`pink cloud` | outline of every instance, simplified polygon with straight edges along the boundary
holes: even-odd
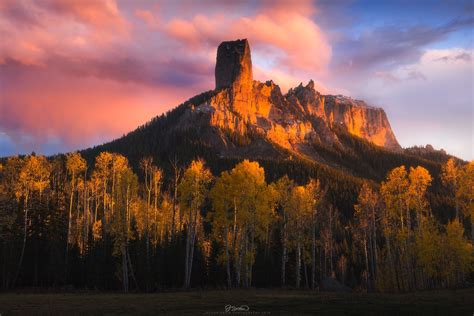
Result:
[[[301,2],[303,7],[296,5],[294,10],[283,2],[277,2],[273,8],[268,1],[267,3],[253,14],[238,16],[227,16],[220,12],[210,15],[196,14],[190,19],[175,18],[167,23],[164,30],[169,37],[179,41],[184,45],[193,49],[209,49],[210,45],[215,51],[215,47],[220,41],[238,38],[249,38],[253,53],[265,55],[268,51],[276,67],[324,75],[331,58],[332,50],[325,35],[315,22],[310,17],[312,10],[302,10],[308,6],[306,2]]]
[[[113,0],[101,1],[87,0],[83,1],[63,0],[48,0],[40,2],[34,1],[22,0],[18,1],[7,1],[0,6],[0,33],[3,39],[9,45],[2,45],[0,52],[0,63],[4,62],[6,58],[14,59],[25,64],[36,65],[43,65],[50,55],[61,55],[70,57],[99,56],[115,51],[114,47],[119,43],[123,43],[129,40],[129,33],[130,25],[120,13],[116,4]],[[25,24],[25,20],[29,21],[29,24]]]
[[[60,15],[71,17],[80,23],[93,25],[98,28],[103,29],[113,29],[118,32],[123,31],[127,28],[128,23],[122,16],[116,4],[115,0],[104,0],[100,1],[92,0],[45,0],[40,3],[44,7],[51,10]]]
[[[186,97],[182,97],[180,93],[191,94],[196,91],[185,92],[182,88],[155,89],[130,82],[126,83],[92,77],[76,77],[34,66],[23,66],[17,65],[7,65],[7,67],[21,67],[10,70],[2,69],[2,83],[8,74],[13,70],[16,74],[10,77],[9,82],[5,84],[0,101],[0,130],[10,137],[20,140],[19,136],[33,136],[33,142],[39,147],[50,138],[60,139],[67,148],[75,149],[88,145],[93,145],[88,140],[103,141],[110,140],[136,128],[151,118],[184,101]]]
[[[150,28],[156,28],[159,26],[159,22],[155,14],[148,10],[146,10],[136,9],[134,15],[143,20]]]
[[[209,4],[204,11],[189,2],[165,2],[158,5],[146,1],[128,2],[81,0],[23,0],[15,1],[7,0],[0,3],[0,37],[9,44],[0,46],[0,132],[29,148],[41,151],[41,145],[51,138],[57,139],[67,149],[78,148],[117,137],[200,92],[214,88],[213,76],[217,45],[222,41],[243,38],[250,39],[255,68],[255,78],[264,80],[272,79],[285,90],[316,75],[323,76],[331,57],[331,47],[324,33],[310,17],[315,8],[310,1],[297,1],[291,5],[284,1],[266,1],[253,5],[239,1]]]

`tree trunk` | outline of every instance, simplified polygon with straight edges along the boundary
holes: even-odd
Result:
[[[158,184],[155,178],[154,180],[154,221],[154,225],[155,243],[159,242],[158,241],[158,215],[157,217],[158,210],[157,206],[158,200]],[[153,176],[156,177],[156,175]]]
[[[369,290],[369,267],[368,258],[367,245],[367,241],[365,237],[364,238],[364,250],[365,258],[366,276],[366,287],[367,293]]]
[[[376,282],[377,278],[377,271],[378,269],[377,264],[378,260],[377,247],[377,240],[376,225],[375,210],[373,207],[372,212],[372,223],[373,227],[372,231],[373,235],[373,243],[374,255],[373,259],[374,265],[374,276],[373,274],[374,279],[374,283]]]
[[[145,227],[146,257],[146,273],[148,276],[151,275],[150,251],[150,234],[149,229],[150,225],[149,222],[149,218],[151,199],[151,184],[147,184],[149,183],[148,174],[148,172],[146,172],[146,180],[145,178],[147,193],[147,203],[146,212],[145,223],[146,229]],[[146,284],[146,288],[147,292],[150,291],[150,278],[147,278]]]
[[[191,282],[192,269],[193,263],[193,259],[194,253],[195,243],[197,232],[197,214],[194,214],[194,222],[192,228],[191,242],[190,249],[190,254],[188,268],[188,275],[187,286],[189,289]]]
[[[254,228],[252,227],[251,233],[250,246],[250,250],[249,248],[250,254],[250,259],[248,265],[248,286],[251,287],[252,281],[252,271],[253,263],[254,257],[253,259],[254,253]]]
[[[305,288],[309,288],[309,282],[308,278],[307,267],[306,260],[303,259],[303,266],[305,281]]]
[[[65,254],[65,282],[67,282],[68,276],[68,261],[69,245],[71,237],[72,214],[72,210],[74,191],[74,187],[75,177],[74,172],[72,176],[71,187],[70,199],[69,208],[68,219],[67,236]]]
[[[316,273],[316,244],[315,227],[313,222],[312,229],[312,247],[311,252],[312,258],[311,277],[311,288],[314,290],[316,287],[316,277],[315,279]]]
[[[240,242],[240,244],[237,248],[237,256],[236,260],[237,260],[235,265],[236,269],[236,275],[235,273],[236,281],[236,287],[240,287],[241,283],[241,272],[242,254],[242,242]]]
[[[140,291],[140,287],[139,286],[136,278],[135,275],[132,263],[130,256],[129,249],[129,247],[128,246],[126,250],[127,252],[127,257],[131,276],[134,281],[135,285],[137,291]]]
[[[330,233],[329,245],[330,255],[330,262],[331,276],[334,271],[333,266],[333,214],[334,216],[332,207],[331,209],[330,207],[330,218],[329,216],[330,221],[329,225]]]
[[[226,260],[226,267],[227,279],[227,283],[229,290],[232,286],[231,279],[230,260],[229,252],[228,233],[228,229],[226,225],[225,232],[225,242]]]
[[[369,243],[370,268],[371,268],[370,274],[371,280],[371,289],[374,290],[375,288],[375,261],[374,256],[375,258],[374,251],[374,245],[375,241],[373,240],[369,231],[368,241]]]
[[[282,287],[284,287],[286,283],[286,264],[287,258],[286,260],[287,253],[287,249],[285,243],[283,246],[282,260],[281,275],[281,283]]]
[[[394,263],[392,254],[391,249],[390,237],[387,236],[387,250],[389,259],[390,269],[390,273],[393,285],[395,287],[396,284],[399,290],[398,282],[398,279],[396,279],[395,272],[395,265]]]
[[[185,269],[184,284],[184,288],[188,288],[188,282],[187,284],[188,279],[189,267],[189,261],[190,243],[190,223],[188,223],[187,226],[186,246],[185,253]]]
[[[24,230],[23,243],[19,261],[17,269],[14,280],[13,281],[13,287],[15,287],[21,268],[24,256],[25,249],[26,245],[27,237],[28,214],[28,192],[25,196],[24,207]]]
[[[5,238],[2,243],[3,262],[2,263],[2,289],[5,290],[8,288],[7,275],[7,264],[8,260],[7,251],[7,241]]]
[[[248,260],[248,254],[249,248],[248,243],[249,245],[247,234],[245,234],[244,243],[244,257],[246,260],[245,259],[243,263],[244,267],[243,272],[244,273],[243,278],[243,286],[244,288],[248,288]]]
[[[286,224],[285,213],[283,216],[283,221],[284,221],[281,234],[282,236],[282,253],[281,272],[281,283],[282,287],[284,287],[286,283],[286,269],[287,255],[287,251],[286,232]]]
[[[123,289],[124,293],[127,293],[128,291],[128,268],[126,250],[126,246],[123,244],[122,246],[121,244],[122,262],[122,273]]]
[[[295,275],[296,273],[296,288],[299,288],[300,286],[300,280],[301,262],[301,247],[299,241],[297,244],[296,264]]]
[[[177,208],[178,190],[178,185],[180,174],[180,170],[178,166],[178,162],[176,156],[174,160],[175,161],[171,161],[171,164],[174,170],[174,177],[173,198],[172,218],[171,231],[171,237],[172,241],[174,239],[175,227],[176,225],[175,220]]]

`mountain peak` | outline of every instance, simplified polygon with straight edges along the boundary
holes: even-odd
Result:
[[[218,47],[217,54],[215,72],[216,89],[229,88],[231,87],[236,88],[242,86],[251,86],[253,81],[252,66],[250,47],[247,39],[238,39],[240,40],[222,42]]]

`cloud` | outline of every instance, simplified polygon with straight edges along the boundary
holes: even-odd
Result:
[[[36,1],[37,5],[49,11],[56,13],[57,15],[69,17],[74,19],[81,24],[92,25],[101,30],[113,30],[116,32],[124,31],[127,27],[128,23],[122,16],[115,1],[116,0],[104,0],[100,1],[92,0],[44,0],[40,1]]]
[[[0,7],[0,32],[2,40],[9,45],[3,45],[0,51],[0,63],[4,62],[7,58],[16,60],[27,65],[44,65],[51,55],[58,55],[70,58],[76,57],[81,58],[93,56],[114,56],[117,43],[125,43],[129,38],[130,25],[125,18],[121,15],[115,2],[111,0],[101,1],[86,0],[82,1],[66,0],[53,0],[37,1],[20,0],[18,1],[6,1]]]
[[[462,52],[452,56],[444,56],[434,59],[436,61],[441,61],[445,62],[461,60],[469,62],[472,60],[472,56],[471,52]]]
[[[0,131],[14,143],[20,152],[39,151],[49,148],[77,149],[113,139],[135,128],[185,99],[180,93],[187,93],[181,88],[155,89],[130,82],[120,82],[92,77],[80,77],[53,70],[35,66],[28,66],[10,61],[0,67],[0,80],[2,84],[2,96],[0,100]],[[57,146],[50,147],[53,139]]]
[[[147,10],[144,10],[138,9],[136,10],[135,11],[135,16],[139,17],[141,19],[151,28],[156,28],[159,26],[159,22],[157,18],[151,11]]]
[[[323,32],[311,18],[315,5],[309,1],[298,1],[293,4],[283,1],[265,1],[255,4],[233,1],[210,4],[205,11],[186,1],[174,3],[127,2],[84,0],[7,0],[0,3],[0,36],[9,45],[3,45],[0,54],[0,129],[4,143],[21,151],[42,150],[73,149],[102,142],[120,135],[199,92],[213,88],[213,77],[216,48],[221,41],[248,37],[252,46],[255,66],[262,62],[261,70],[256,75],[281,81],[286,89],[315,73],[324,73],[331,57],[331,48]]]
[[[215,12],[209,15],[198,13],[187,19],[179,18],[172,19],[165,25],[164,30],[169,37],[177,41],[188,50],[211,50],[214,55],[215,48],[221,41],[236,38],[248,38],[252,48],[252,54],[258,59],[265,60],[263,67],[296,72],[309,72],[313,74],[325,74],[333,51],[324,33],[311,18],[312,7],[308,1],[299,1],[292,5],[281,1],[274,3],[266,2],[251,14],[230,16],[226,15],[221,12]]]
[[[426,76],[421,72],[417,70],[410,69],[410,67],[402,67],[403,71],[397,68],[395,71],[378,71],[374,73],[374,78],[380,78],[385,84],[389,85],[398,84],[405,80],[427,80]]]
[[[418,62],[405,66],[400,66],[393,69],[389,74],[400,79],[394,84],[387,84],[384,78],[374,76],[361,87],[358,96],[382,107],[387,111],[391,124],[398,139],[403,146],[422,145],[429,143],[438,148],[444,148],[450,153],[466,159],[474,159],[474,152],[472,135],[474,135],[473,125],[474,83],[474,64],[467,59],[456,57],[470,55],[471,51],[460,48],[450,49],[428,49],[421,57]],[[446,62],[439,62],[442,57],[446,57]]]
[[[395,67],[406,65],[416,62],[422,55],[428,45],[446,38],[449,34],[473,25],[474,21],[473,16],[461,19],[456,18],[437,26],[428,24],[400,25],[387,25],[365,28],[360,32],[355,35],[347,36],[343,36],[334,44],[336,53],[332,62],[333,69],[342,76],[346,77],[347,82],[350,82],[354,76],[359,77],[361,74],[366,75],[372,72],[389,71]]]
[[[426,76],[421,72],[416,70],[412,70],[408,72],[407,75],[406,79],[409,80],[427,80]]]
[[[390,72],[384,71],[378,71],[374,73],[375,77],[380,78],[386,82],[386,83],[391,84],[400,82],[401,80],[400,78]]]

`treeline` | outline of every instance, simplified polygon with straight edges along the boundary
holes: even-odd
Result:
[[[405,291],[460,286],[472,279],[474,228],[474,162],[462,165],[451,158],[444,166],[439,180],[455,204],[456,215],[446,224],[431,213],[428,197],[433,176],[422,166],[407,169],[403,166],[392,169],[382,183],[364,182],[353,205],[354,213],[347,216],[348,211],[338,208],[327,183],[312,178],[302,185],[285,176],[271,183],[266,182],[264,169],[259,163],[245,160],[215,176],[202,159],[194,160],[187,166],[180,165],[177,160],[171,161],[172,171],[168,179],[151,157],[141,158],[139,174],[134,173],[124,155],[102,151],[96,158],[93,167],[77,152],[51,159],[33,154],[25,157],[10,157],[0,168],[0,197],[1,285],[4,290],[21,287],[65,288],[71,286],[89,289],[135,291],[155,291],[168,288],[189,287],[229,288],[240,287],[289,287],[318,289],[330,281],[365,291]]]

